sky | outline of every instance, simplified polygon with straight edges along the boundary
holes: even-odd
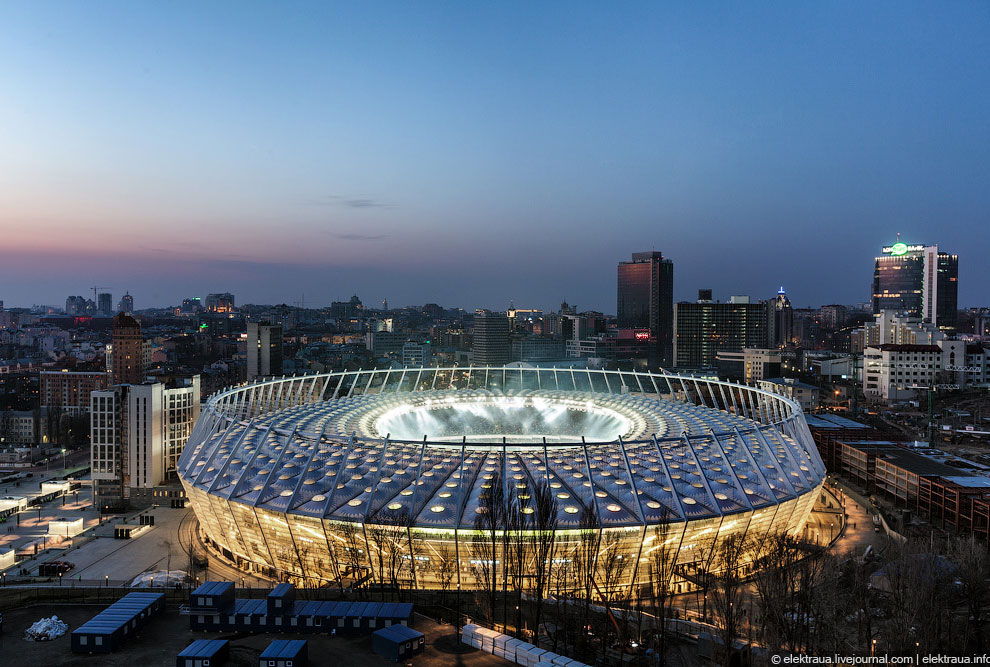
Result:
[[[449,307],[555,307],[564,299],[580,308],[615,313],[616,264],[637,251],[658,250],[675,262],[675,299],[691,300],[703,286],[723,300],[736,293],[767,299],[783,284],[795,306],[868,301],[874,256],[897,237],[959,253],[959,306],[990,305],[990,186],[990,3],[832,2],[371,2],[106,2],[6,3],[0,11],[0,294],[7,306],[61,305],[69,294],[92,295],[92,286],[109,287],[115,301],[128,289],[139,309],[229,290],[240,303],[293,303],[320,306],[358,294],[366,305],[439,303]]]

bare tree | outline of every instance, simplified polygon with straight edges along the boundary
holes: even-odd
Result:
[[[509,537],[506,561],[510,568],[511,576],[516,595],[515,610],[515,634],[518,639],[522,632],[523,600],[523,589],[531,578],[526,562],[528,541],[525,531],[527,527],[527,516],[534,512],[530,505],[531,495],[524,490],[521,494],[513,489],[509,494],[509,501],[506,512],[507,526],[507,533]]]
[[[601,538],[600,523],[593,503],[581,505],[579,525],[579,539],[575,549],[574,565],[578,591],[583,596],[583,608],[581,630],[578,635],[577,650],[580,657],[590,657],[592,652],[589,643],[592,593],[597,585],[597,569],[598,555]]]
[[[881,571],[874,575],[874,586],[884,597],[887,614],[882,625],[881,639],[885,651],[901,655],[911,655],[916,652],[929,653],[943,652],[946,648],[946,635],[950,630],[951,596],[954,592],[952,568],[950,561],[929,548],[922,548],[909,542],[901,547],[888,549],[891,556]]]
[[[984,544],[978,543],[971,537],[959,537],[949,543],[949,555],[956,568],[955,575],[959,582],[959,591],[966,606],[967,619],[964,643],[966,650],[976,654],[984,654],[986,647],[986,638],[984,630],[984,610],[990,600],[990,557]]]
[[[822,633],[813,627],[819,622],[824,622],[828,615],[823,585],[834,573],[833,562],[822,549],[809,553],[797,539],[786,533],[782,532],[768,536],[757,546],[754,561],[756,572],[754,580],[760,610],[763,641],[765,645],[791,652],[808,652],[812,650],[812,644]]]
[[[598,574],[603,586],[599,592],[605,605],[605,616],[602,620],[603,630],[600,636],[602,647],[602,657],[603,661],[607,660],[607,651],[609,643],[610,625],[614,627],[617,641],[621,644],[625,643],[622,628],[617,622],[611,610],[612,602],[621,596],[620,585],[625,575],[630,560],[622,553],[621,544],[621,536],[614,532],[603,532],[598,558]]]
[[[530,520],[530,547],[534,562],[533,575],[533,585],[535,620],[534,632],[535,638],[534,644],[539,645],[544,601],[550,585],[551,573],[556,558],[557,548],[556,533],[558,522],[558,507],[556,498],[551,487],[546,481],[533,487]]]
[[[441,590],[441,604],[446,604],[446,595],[452,584],[453,580],[456,575],[458,565],[454,551],[446,545],[442,545],[437,548],[434,559],[432,560],[433,572],[436,577]]]
[[[735,642],[739,637],[744,616],[743,601],[745,574],[744,567],[748,560],[751,550],[750,544],[744,534],[734,533],[727,536],[723,536],[716,542],[710,563],[707,569],[711,584],[710,589],[712,610],[715,618],[721,645],[718,651],[722,664],[729,667]]]
[[[667,621],[671,613],[671,607],[674,597],[674,579],[678,562],[680,536],[682,525],[671,523],[673,516],[664,505],[660,522],[655,525],[651,536],[646,539],[653,540],[645,552],[648,559],[647,563],[650,570],[650,577],[653,608],[658,624],[656,649],[662,664],[666,661],[666,648]]]
[[[553,590],[555,601],[555,622],[557,629],[552,635],[552,649],[555,653],[558,649],[558,643],[562,638],[564,646],[568,645],[574,619],[573,606],[568,598],[573,597],[573,590],[575,575],[574,558],[575,550],[572,545],[562,549],[561,562],[557,567],[550,570],[550,584]]]
[[[347,567],[343,576],[349,576],[354,580],[359,580],[360,575],[363,568],[362,549],[364,542],[360,531],[354,523],[345,522],[338,525],[338,529],[343,540],[344,558]]]
[[[505,529],[505,497],[501,475],[497,470],[486,483],[479,497],[478,513],[474,522],[476,532],[473,537],[476,576],[481,586],[479,593],[479,604],[492,626],[496,623],[495,612],[498,587],[499,545],[503,540]]]
[[[337,582],[341,594],[343,594],[343,570],[346,566],[346,554],[343,546],[336,540],[336,535],[327,531],[327,538],[328,560],[327,565],[331,578]]]

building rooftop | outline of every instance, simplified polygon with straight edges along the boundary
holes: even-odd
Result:
[[[839,429],[841,428],[852,429],[856,428],[861,429],[867,429],[872,428],[866,425],[838,415],[831,414],[827,414],[810,415],[806,415],[806,420],[810,428],[829,429]]]
[[[978,476],[944,476],[945,480],[964,487],[971,488],[981,488],[990,490],[990,478]]]
[[[769,378],[762,381],[784,386],[789,386],[807,390],[817,390],[818,387],[790,378]]]

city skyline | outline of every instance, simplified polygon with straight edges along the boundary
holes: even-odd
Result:
[[[979,306],[990,269],[978,259],[990,249],[986,221],[990,200],[981,178],[990,166],[990,131],[985,122],[990,73],[975,65],[987,51],[989,7],[976,3],[927,8],[891,4],[772,7],[534,6],[515,4],[489,8],[443,5],[367,7],[300,3],[290,9],[256,4],[141,6],[113,3],[98,7],[30,5],[9,8],[0,29],[0,80],[13,103],[0,110],[0,183],[5,242],[0,273],[7,304],[56,303],[95,284],[139,294],[138,307],[173,304],[188,296],[232,289],[243,303],[307,301],[324,304],[356,292],[370,303],[440,303],[470,307],[503,307],[510,299],[546,307],[566,299],[588,309],[614,311],[613,266],[633,252],[657,249],[676,263],[675,300],[691,300],[699,287],[769,299],[782,283],[798,306],[866,302],[870,292],[869,262],[895,238],[963,251],[959,306]]]

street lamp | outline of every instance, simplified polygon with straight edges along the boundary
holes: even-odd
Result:
[[[105,587],[109,588],[108,587],[108,582],[109,576],[107,575],[105,575]]]

